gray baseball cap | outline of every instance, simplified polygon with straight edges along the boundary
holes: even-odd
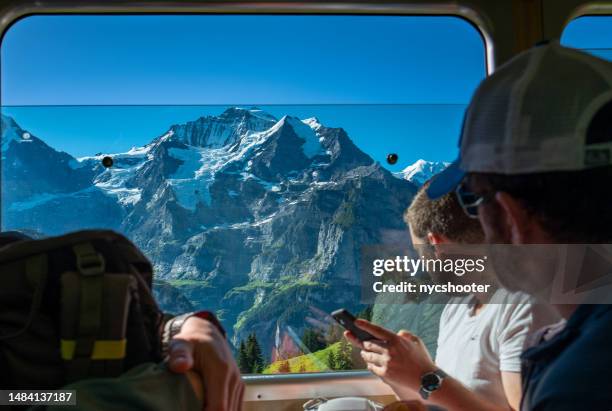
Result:
[[[459,158],[431,181],[427,191],[429,197],[434,199],[454,190],[468,172],[498,173],[507,175],[559,171],[583,170],[588,168],[612,165],[612,129],[607,129],[608,138],[600,138],[594,143],[586,140],[594,118],[601,117],[601,111],[611,112],[612,94],[612,63],[581,51],[561,46],[557,40],[537,46],[520,54],[496,70],[494,74],[482,81],[475,93],[466,112],[459,143],[460,153]]]

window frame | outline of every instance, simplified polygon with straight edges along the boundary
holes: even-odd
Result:
[[[605,17],[612,18],[612,3],[606,4],[598,4],[592,3],[590,4],[582,5],[573,11],[563,23],[560,34],[559,38],[560,40],[565,31],[571,23],[579,19],[587,17],[595,17],[593,18],[601,17]]]
[[[575,20],[582,17],[612,16],[612,3],[597,3],[586,0],[568,0],[561,2],[556,2],[559,0],[543,0],[544,4],[543,7],[544,11],[542,14],[542,35],[541,39],[561,39],[563,33],[569,24]],[[546,3],[552,3],[555,5],[550,5]],[[553,6],[558,4],[558,7]]]
[[[84,1],[72,0],[61,2],[52,1],[36,2],[29,0],[25,2],[15,0],[4,7],[0,7],[0,49],[6,34],[14,24],[21,20],[32,16],[49,15],[209,15],[232,14],[265,15],[361,15],[384,16],[443,16],[460,18],[470,24],[482,38],[485,54],[485,75],[489,75],[495,70],[494,45],[490,25],[486,24],[486,20],[474,9],[458,4],[389,4],[372,2],[352,3],[334,1],[330,2],[289,2],[277,3],[252,1],[224,3],[163,2],[152,0],[145,1],[123,0],[109,5],[103,0]],[[351,395],[373,396],[393,395],[393,390],[366,370],[258,375],[246,375],[242,377],[247,386],[244,401],[268,401]],[[0,212],[0,225],[3,218]]]
[[[578,7],[571,13],[569,15],[563,25],[561,33],[563,32],[572,21],[581,17],[598,16],[612,16],[612,3],[588,3],[590,4],[585,4]]]

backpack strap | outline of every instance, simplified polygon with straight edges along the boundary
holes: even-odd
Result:
[[[132,305],[132,297],[138,288],[137,277],[131,273],[108,273],[104,256],[88,241],[72,246],[76,259],[77,272],[69,271],[61,275],[62,314],[61,353],[66,366],[66,378],[69,382],[92,377],[116,377],[124,371],[124,361],[127,350],[126,330]]]
[[[61,347],[62,358],[69,361],[67,372],[67,381],[73,381],[89,375],[92,357],[101,326],[103,292],[105,265],[104,257],[95,250],[91,243],[82,243],[73,246],[73,250],[76,257],[76,266],[80,275],[79,306],[76,336],[75,340],[61,340]],[[105,351],[109,348],[105,346],[97,348]],[[108,353],[103,353],[103,357],[106,357]],[[69,290],[63,289],[63,293]]]

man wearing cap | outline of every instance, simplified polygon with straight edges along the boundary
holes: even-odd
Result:
[[[466,113],[460,144],[460,158],[429,185],[428,196],[434,199],[454,190],[465,212],[480,220],[488,244],[611,244],[612,237],[612,63],[552,42],[531,49],[502,66],[479,86]],[[567,321],[564,325],[538,334],[538,344],[523,353],[523,389],[522,410],[612,410],[612,304],[594,304],[586,297],[578,304],[560,304],[555,307]],[[545,265],[540,265],[540,274],[534,274],[534,261],[522,261],[526,270],[496,270],[500,283],[507,288],[537,295],[553,281]],[[444,392],[444,382],[440,385],[439,394]]]

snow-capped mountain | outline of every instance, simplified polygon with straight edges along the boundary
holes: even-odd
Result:
[[[419,186],[424,183],[432,177],[445,169],[451,163],[436,161],[427,161],[419,158],[416,162],[399,172],[394,173],[395,176],[409,181]]]
[[[245,109],[236,107],[227,110],[218,116],[208,116],[199,118],[198,120],[179,125],[175,125],[170,128],[170,132],[180,141],[186,144],[199,147],[209,147],[216,148],[226,146],[235,143],[244,135],[249,132],[261,132],[268,129],[277,122],[277,119],[257,108]]]
[[[159,299],[169,311],[183,309],[187,304],[172,305],[182,294],[194,308],[215,310],[236,341],[255,331],[261,342],[266,345],[278,323],[301,329],[310,305],[329,312],[340,305],[359,312],[361,245],[382,244],[389,230],[406,231],[401,216],[417,188],[411,182],[397,178],[356,147],[343,129],[326,127],[315,118],[303,119],[287,116],[278,119],[256,108],[231,108],[216,116],[207,116],[185,124],[173,126],[143,147],[135,147],[124,153],[100,155],[75,159],[48,146],[39,138],[31,135],[29,144],[21,142],[23,131],[12,119],[3,117],[3,184],[9,182],[9,189],[2,188],[2,203],[5,226],[9,229],[29,228],[50,235],[83,228],[106,227],[122,232],[135,242],[155,264],[157,280],[164,282],[158,289]],[[107,155],[114,159],[113,168],[103,168],[100,160]]]

